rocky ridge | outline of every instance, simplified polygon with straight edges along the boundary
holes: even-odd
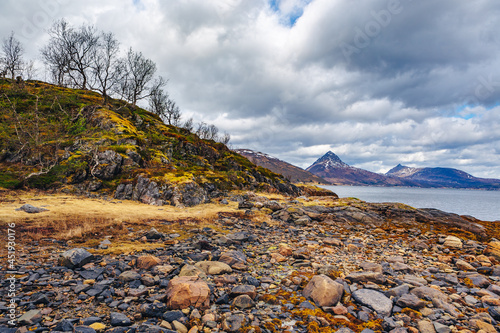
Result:
[[[85,249],[48,238],[37,244],[27,244],[17,252],[21,253],[17,276],[18,288],[15,328],[8,328],[6,316],[0,320],[2,332],[259,332],[467,332],[497,332],[500,315],[500,247],[498,226],[435,210],[419,210],[399,204],[377,204],[334,198],[305,198],[277,201],[250,193],[231,199],[239,201],[240,213],[219,215],[216,227],[192,227],[185,235],[161,233],[147,225],[130,228],[128,237],[139,242],[157,244],[157,248],[140,252],[119,253],[105,252],[115,241],[102,241],[99,246]],[[3,276],[1,293],[4,301],[9,282]],[[2,301],[0,311],[5,315],[9,312],[8,303]],[[263,214],[270,216],[267,223],[255,217]]]

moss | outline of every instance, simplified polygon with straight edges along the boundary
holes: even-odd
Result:
[[[9,189],[14,189],[18,188],[22,185],[22,181],[19,179],[17,175],[12,172],[0,172],[0,187],[1,187]]]

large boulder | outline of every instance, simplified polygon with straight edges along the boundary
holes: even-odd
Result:
[[[91,253],[86,250],[82,248],[73,248],[62,253],[59,258],[58,262],[60,266],[64,266],[70,268],[82,267],[84,265],[92,261],[94,257]]]
[[[392,311],[393,303],[391,299],[390,299],[380,292],[375,290],[369,289],[359,289],[352,293],[353,298],[359,303],[363,305],[367,306],[371,308],[379,314],[385,317],[390,316]]]
[[[304,289],[302,293],[304,297],[311,299],[319,306],[333,306],[337,304],[340,300],[343,294],[344,289],[342,285],[334,281],[326,275],[321,274],[313,277],[309,282]]]
[[[167,306],[170,309],[184,309],[192,306],[203,309],[209,307],[210,297],[210,290],[206,282],[197,277],[186,277],[176,277],[169,281],[166,292]]]

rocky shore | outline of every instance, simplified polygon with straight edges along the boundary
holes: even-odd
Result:
[[[416,209],[399,204],[371,204],[356,200],[346,201],[330,198],[276,201],[251,193],[228,198],[239,202],[240,212],[219,214],[216,227],[186,227],[183,233],[165,234],[150,226],[129,228],[128,238],[138,242],[156,244],[155,248],[146,251],[102,254],[104,249],[113,247],[114,238],[99,239],[99,246],[82,248],[66,242],[48,238],[36,243],[22,244],[16,249],[19,261],[15,278],[16,301],[14,326],[9,325],[11,310],[8,294],[11,281],[6,264],[6,256],[2,256],[2,275],[0,332],[190,332],[409,332],[414,333],[481,332],[494,333],[500,331],[500,242],[491,235],[491,228],[473,219],[430,209]],[[255,218],[263,214],[272,218],[267,223]]]

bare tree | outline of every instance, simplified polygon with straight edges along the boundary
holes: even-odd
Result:
[[[193,118],[192,117],[188,119],[183,123],[185,124],[182,124],[182,128],[183,128],[189,132],[192,132],[194,128],[193,122]]]
[[[151,111],[161,117],[163,121],[164,121],[170,125],[176,126],[180,126],[181,113],[179,108],[176,104],[162,88],[161,90],[161,85],[156,84],[151,90],[149,98],[149,103]],[[163,82],[163,78],[160,77],[160,81]]]
[[[33,60],[29,60],[31,61],[26,62],[23,67],[22,76],[25,77],[26,80],[31,80],[36,76],[38,71],[37,68],[36,68]]]
[[[230,134],[226,132],[225,131],[223,136],[219,138],[219,142],[220,142],[225,145],[229,145],[228,144],[231,138]]]
[[[123,75],[121,81],[120,94],[136,106],[137,101],[150,96],[150,93],[153,89],[148,88],[148,83],[150,83],[156,71],[156,64],[151,60],[144,57],[141,52],[135,52],[130,48],[123,62],[122,69]],[[144,93],[149,91],[149,93]]]
[[[118,56],[119,52],[119,43],[113,33],[108,33],[102,32],[97,50],[96,50],[94,59],[91,63],[92,81],[90,85],[92,89],[102,93],[105,104],[109,97],[108,95],[118,83],[118,80],[120,76],[120,64]]]
[[[10,36],[3,40],[2,49],[3,55],[1,59],[6,72],[11,75],[11,78],[14,79],[17,72],[22,71],[23,65],[23,58],[24,50],[21,44],[15,37],[13,31]]]
[[[99,35],[94,27],[90,25],[82,25],[79,29],[74,29],[63,19],[59,21],[56,21],[49,31],[50,39],[48,44],[41,50],[42,56],[45,62],[49,67],[58,84],[64,84],[66,79],[74,86],[83,89],[87,89],[90,72],[99,46]]]

